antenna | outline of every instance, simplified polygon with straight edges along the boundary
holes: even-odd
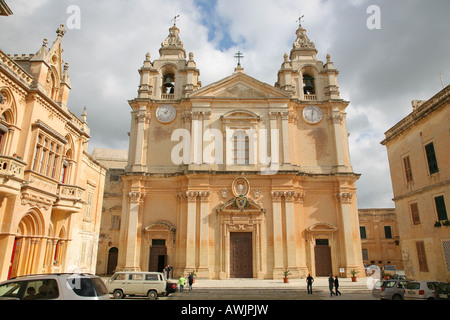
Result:
[[[442,73],[440,73],[440,78],[442,87],[444,90],[445,86],[444,88],[444,83]]]

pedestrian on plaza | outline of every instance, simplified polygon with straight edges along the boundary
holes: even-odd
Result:
[[[334,285],[335,289],[335,295],[337,296],[338,294],[341,295],[341,292],[338,290],[339,286],[339,282],[338,277],[339,276],[335,275]]]
[[[184,287],[186,280],[183,276],[182,274],[179,279],[178,283],[180,287],[180,292],[183,292]]]
[[[330,296],[331,298],[334,293],[333,290],[334,283],[334,279],[331,273],[330,273],[328,281],[329,283]]]
[[[167,265],[164,269],[165,275],[166,273],[166,278],[169,279],[170,279],[170,272],[172,269],[173,268],[169,266],[171,265]]]
[[[307,288],[308,294],[312,294],[312,284],[314,281],[314,279],[309,273],[308,276],[306,280],[307,284]]]
[[[189,291],[192,291],[192,287],[194,279],[194,277],[192,273],[190,273],[188,277]]]

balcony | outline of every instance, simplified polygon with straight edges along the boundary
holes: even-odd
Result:
[[[23,183],[25,182],[24,177],[24,171],[27,163],[22,161],[17,158],[6,156],[0,155],[0,196],[5,197],[18,195],[21,189]]]
[[[82,206],[84,202],[83,200],[84,190],[83,188],[76,186],[60,184],[59,183],[57,191],[57,195],[58,197],[53,207],[53,211],[62,211],[68,213],[77,213],[81,212]]]
[[[317,101],[317,95],[313,94],[304,94],[304,100],[309,101]]]
[[[175,94],[162,94],[161,97],[164,100],[174,100],[175,98]]]

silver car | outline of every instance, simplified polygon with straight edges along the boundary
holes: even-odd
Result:
[[[381,280],[377,282],[372,290],[372,295],[376,298],[384,300],[404,300],[404,291],[405,285],[410,281],[406,280],[394,279],[388,280]]]
[[[110,296],[102,279],[96,275],[85,274],[61,273],[59,274],[47,274],[31,275],[16,277],[0,283],[0,300],[109,300]]]
[[[435,300],[435,290],[437,286],[440,282],[436,281],[411,281],[406,285],[405,290],[405,294],[404,296],[405,300]]]

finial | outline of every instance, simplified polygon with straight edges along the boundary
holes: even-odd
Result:
[[[42,46],[45,47],[46,47],[48,43],[48,39],[46,37],[45,39],[44,37]]]
[[[146,61],[150,61],[151,57],[151,56],[150,52],[147,52],[146,55]]]
[[[64,27],[64,24],[61,24],[59,28],[58,28],[56,32],[58,36],[59,37],[63,37],[65,35],[66,31],[64,29],[65,25]]]
[[[81,113],[81,118],[82,122],[86,122],[87,118],[87,107],[84,107],[84,110],[82,114]]]
[[[64,70],[67,71],[69,67],[69,63],[67,61],[64,65]]]

